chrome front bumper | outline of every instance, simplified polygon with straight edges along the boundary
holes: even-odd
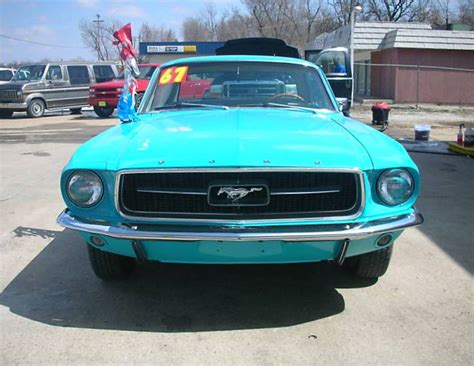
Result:
[[[25,102],[0,102],[0,109],[9,109],[20,110],[27,109],[28,104]]]
[[[67,209],[58,216],[57,223],[66,228],[97,235],[102,235],[119,239],[136,240],[175,241],[282,241],[290,242],[295,241],[314,241],[355,240],[385,233],[400,231],[406,228],[422,224],[424,220],[422,215],[416,211],[408,214],[359,223],[289,226],[255,226],[251,227],[229,226],[189,226],[179,225],[171,226],[167,225],[111,226],[104,223],[88,222],[72,216]]]

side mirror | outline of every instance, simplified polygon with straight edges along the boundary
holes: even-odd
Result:
[[[350,104],[348,98],[337,98],[337,100],[339,104],[339,108],[340,112],[342,112],[344,116],[349,117],[350,117]]]
[[[337,98],[337,100],[339,104],[339,108],[340,112],[347,112],[351,109],[350,108],[349,102],[347,98]]]

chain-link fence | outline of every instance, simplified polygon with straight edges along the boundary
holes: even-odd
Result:
[[[402,103],[416,103],[417,107],[419,103],[460,104],[474,104],[474,69],[418,65],[392,64],[377,64],[368,62],[354,62],[354,93],[357,98],[362,99],[370,97],[391,100]]]

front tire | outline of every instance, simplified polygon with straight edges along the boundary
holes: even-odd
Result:
[[[393,250],[393,244],[389,247],[385,248],[372,252],[348,258],[344,262],[343,266],[348,269],[359,277],[375,279],[384,275],[386,272],[389,266]]]
[[[40,99],[33,99],[28,105],[27,109],[27,113],[30,118],[38,118],[43,116],[45,111],[46,106],[44,101]]]
[[[0,110],[0,118],[5,119],[11,118],[12,114],[13,116],[13,111],[6,109],[4,110]]]
[[[97,249],[91,245],[88,244],[89,261],[96,276],[105,281],[119,280],[128,278],[132,273],[136,263],[134,258],[119,255],[107,252]]]
[[[113,113],[114,112],[114,108],[112,107],[102,107],[94,106],[94,110],[97,115],[101,118],[106,118],[110,117]]]

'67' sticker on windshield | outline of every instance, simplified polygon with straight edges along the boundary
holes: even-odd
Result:
[[[183,66],[179,67],[170,67],[163,70],[160,75],[159,80],[159,85],[164,85],[174,83],[180,83],[184,80],[186,79],[187,74],[188,70],[188,66]]]

